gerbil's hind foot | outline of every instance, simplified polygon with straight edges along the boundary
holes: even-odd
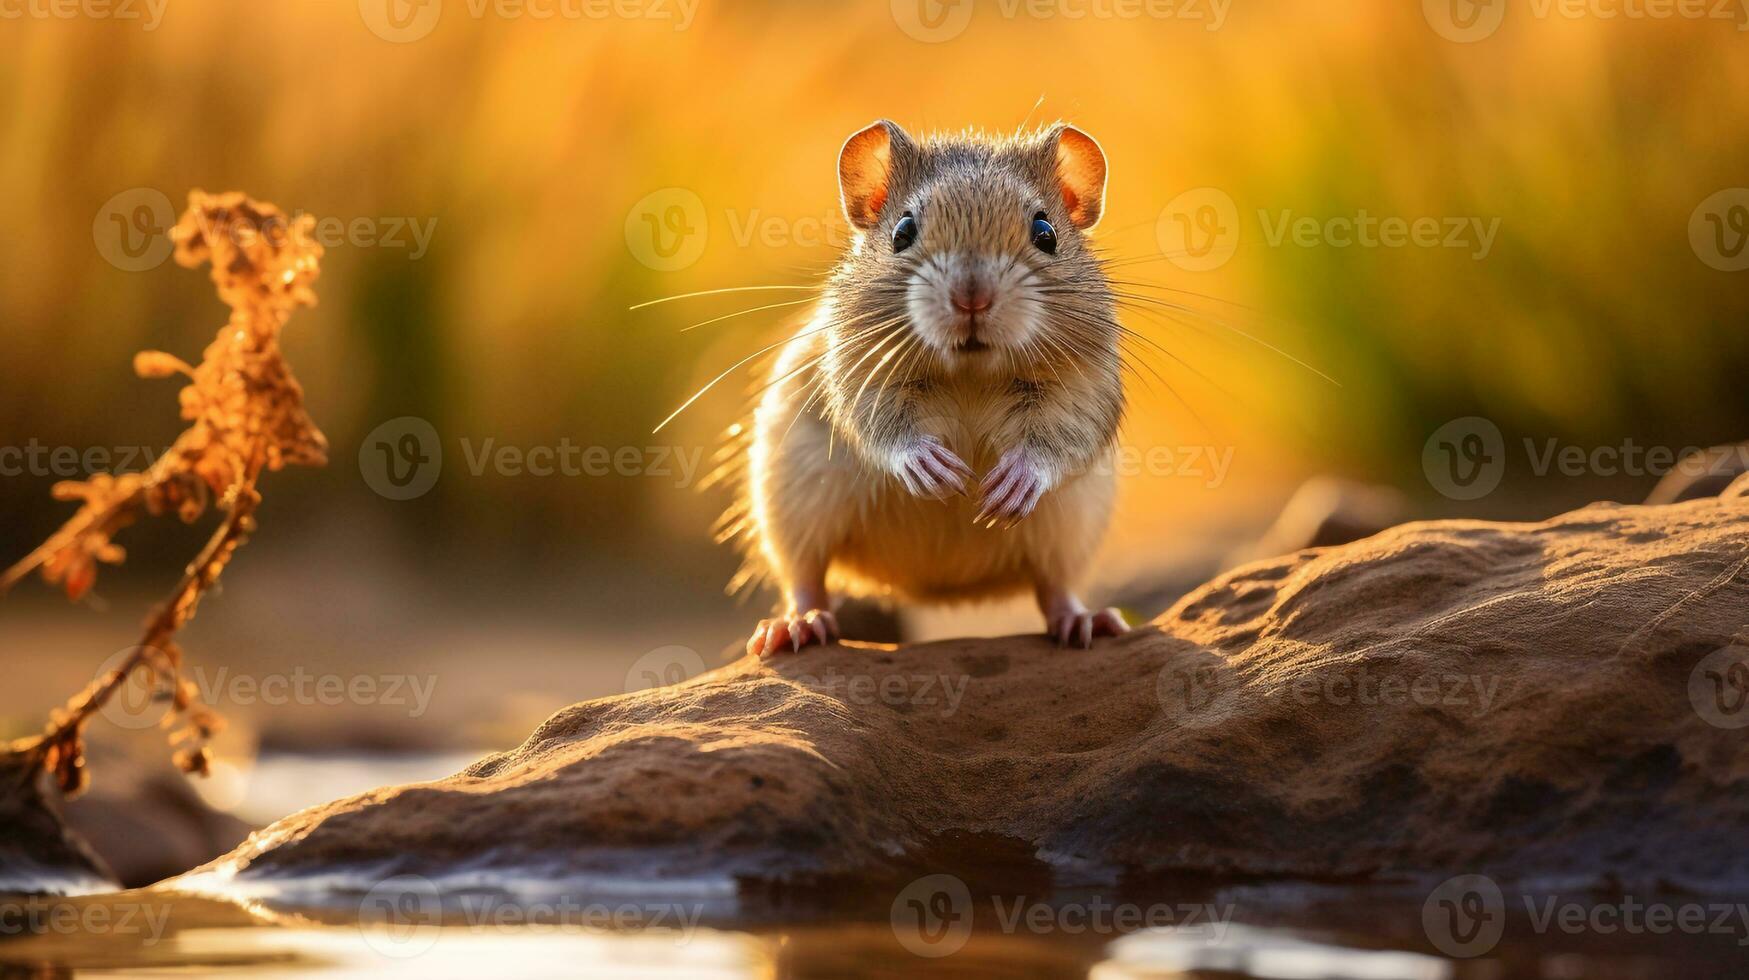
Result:
[[[1047,635],[1053,637],[1059,647],[1075,646],[1089,650],[1095,637],[1116,636],[1128,632],[1129,626],[1118,609],[1111,607],[1098,611],[1089,611],[1074,594],[1058,588],[1041,587],[1039,591],[1039,605],[1047,623]]]
[[[1082,611],[1065,613],[1054,618],[1049,624],[1049,633],[1060,647],[1076,646],[1082,649],[1090,649],[1094,637],[1106,637],[1122,635],[1130,629],[1119,610],[1113,607],[1098,611]]]
[[[834,615],[826,609],[812,609],[763,620],[758,625],[747,643],[747,653],[762,656],[769,656],[785,650],[799,651],[811,643],[826,645],[838,640],[841,635]]]

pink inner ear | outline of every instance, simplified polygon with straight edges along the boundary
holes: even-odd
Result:
[[[839,165],[841,186],[848,217],[859,227],[867,228],[875,224],[888,196],[888,184],[891,155],[890,137],[884,125],[878,123],[850,137],[842,151]]]
[[[1086,228],[1098,220],[1106,175],[1104,155],[1096,142],[1078,130],[1067,128],[1060,134],[1056,156],[1058,182],[1071,219],[1077,227]]]

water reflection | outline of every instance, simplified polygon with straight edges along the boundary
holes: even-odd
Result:
[[[1512,912],[1499,944],[1471,957],[1442,956],[1423,930],[1422,906],[1366,886],[1238,886],[1217,890],[1218,902],[1242,895],[1249,901],[1239,921],[1119,930],[1057,928],[1068,920],[980,918],[953,948],[918,952],[901,921],[882,908],[818,895],[727,909],[719,895],[676,900],[667,919],[651,917],[664,907],[647,897],[566,903],[513,901],[505,891],[444,892],[439,902],[400,885],[325,905],[294,908],[151,889],[72,899],[0,897],[0,977],[125,976],[179,974],[255,977],[369,976],[377,980],[471,975],[716,978],[830,978],[884,976],[1146,980],[1191,976],[1246,976],[1279,980],[1460,980],[1509,977],[1589,978],[1739,975],[1746,943],[1738,934],[1688,935],[1567,930]],[[1610,899],[1594,897],[1572,904],[1579,911],[1610,909]]]
[[[1089,980],[1141,980],[1210,971],[1274,980],[1447,980],[1454,975],[1450,961],[1412,952],[1352,948],[1303,939],[1282,931],[1232,925],[1220,930],[1201,928],[1175,928],[1151,929],[1120,938],[1111,945],[1110,958],[1094,967]]]

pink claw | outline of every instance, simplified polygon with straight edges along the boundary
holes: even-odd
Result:
[[[917,439],[901,461],[896,474],[908,491],[916,496],[927,499],[944,499],[955,494],[966,493],[967,481],[975,475],[968,465],[932,435]]]
[[[1017,449],[1005,453],[994,468],[985,476],[980,488],[981,508],[973,523],[993,527],[1011,528],[1031,514],[1044,494],[1050,489],[1048,472],[1028,453]]]
[[[747,653],[762,656],[770,656],[788,649],[799,652],[812,642],[824,646],[836,641],[840,636],[835,617],[829,610],[814,609],[804,612],[763,620],[757,626],[747,644]]]
[[[1109,608],[1096,612],[1081,610],[1068,612],[1055,617],[1050,624],[1050,632],[1060,647],[1076,646],[1082,649],[1090,649],[1095,637],[1117,636],[1127,632],[1129,628],[1120,611],[1115,608]]]

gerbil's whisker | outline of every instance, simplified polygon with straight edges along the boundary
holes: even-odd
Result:
[[[716,317],[683,328],[678,332],[687,332],[716,323],[746,315],[755,313],[813,303],[815,299],[811,298],[766,305],[734,312]]]
[[[758,285],[729,287],[678,294],[642,302],[628,307],[629,312],[661,304],[682,300],[724,294],[755,291],[790,290],[801,290],[819,292],[824,287],[809,285]]]
[[[708,382],[652,430],[652,434],[659,432],[676,417],[683,412],[716,385],[740,368],[764,354],[810,335],[831,329],[833,325],[829,324],[790,336],[765,346],[741,359]]]
[[[847,347],[876,333],[884,331],[890,334],[902,329],[903,315],[863,329],[843,342]],[[786,438],[788,434],[806,413],[826,387],[820,379],[816,379],[813,389],[803,403],[785,432]],[[817,366],[834,352],[829,349],[813,359],[809,366]],[[862,363],[859,359],[858,366]]]
[[[1341,383],[1329,375],[1301,359],[1249,332],[1227,323],[1216,320],[1212,323],[1274,353],[1279,356],[1312,373],[1336,387],[1343,387]],[[1140,297],[1123,294],[1118,294],[1122,300],[1133,302],[1149,302],[1148,297]],[[1159,304],[1171,310],[1170,304]]]
[[[874,378],[876,371],[891,358],[893,352],[905,346],[902,342],[873,366],[855,395],[848,404],[848,408],[854,413],[856,406],[860,404],[863,396]],[[856,371],[867,358],[890,342],[894,337],[900,335],[898,330],[884,338],[867,352],[845,376],[854,377]]]

